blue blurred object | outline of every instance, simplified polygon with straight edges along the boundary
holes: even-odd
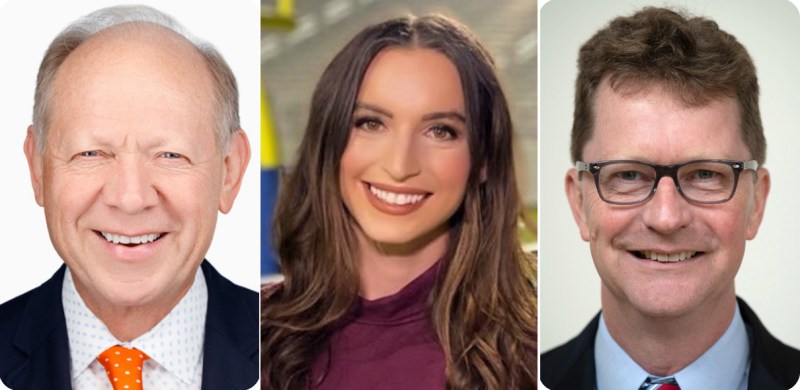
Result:
[[[266,92],[262,85],[261,108],[261,151],[260,155],[261,165],[261,276],[279,273],[277,257],[272,246],[272,230],[271,226],[278,190],[280,159],[275,130],[273,125]]]

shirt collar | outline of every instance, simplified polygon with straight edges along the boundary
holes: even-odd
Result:
[[[688,366],[674,375],[682,390],[690,390],[714,388],[727,389],[746,389],[750,363],[750,353],[749,340],[745,326],[737,304],[733,319],[726,331],[706,352]],[[619,389],[638,389],[649,374],[634,361],[616,342],[611,336],[601,315],[595,341],[595,359],[598,390]]]
[[[189,290],[174,308],[154,327],[139,337],[129,342],[123,342],[116,339],[101,320],[90,311],[76,289],[69,268],[67,268],[62,287],[62,301],[66,321],[71,361],[71,376],[73,380],[91,365],[102,351],[117,344],[143,351],[156,363],[186,383],[193,383],[195,370],[201,368],[208,295],[206,283],[202,270],[198,268],[194,281]]]

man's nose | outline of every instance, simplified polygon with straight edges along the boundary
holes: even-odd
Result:
[[[151,176],[148,172],[145,162],[134,155],[118,155],[113,170],[104,187],[104,200],[107,205],[117,208],[129,214],[137,213],[157,204],[158,200],[158,195],[153,185]]]
[[[421,170],[419,151],[416,142],[414,131],[399,131],[395,135],[385,146],[383,162],[384,169],[392,179],[398,182],[402,182],[419,174]]]
[[[644,223],[650,228],[658,232],[665,234],[670,234],[688,225],[691,219],[691,213],[688,202],[679,192],[675,182],[669,175],[661,178],[651,199],[645,203],[645,208],[643,214]]]

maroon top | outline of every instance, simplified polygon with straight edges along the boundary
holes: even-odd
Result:
[[[357,390],[390,389],[440,390],[445,388],[445,367],[444,354],[431,325],[427,305],[428,296],[436,281],[439,266],[438,262],[396,294],[371,301],[360,298],[341,328],[330,338],[330,346],[314,363],[311,370],[311,388],[315,390]]]

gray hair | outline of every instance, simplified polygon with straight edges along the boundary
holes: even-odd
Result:
[[[56,74],[67,57],[79,46],[93,35],[109,28],[128,23],[151,23],[173,31],[193,44],[206,61],[213,80],[215,93],[212,97],[215,110],[218,144],[224,152],[228,148],[232,134],[240,128],[238,101],[238,90],[236,80],[230,68],[220,53],[210,44],[194,36],[172,17],[154,8],[141,5],[108,7],[93,12],[77,20],[68,26],[55,38],[46,51],[39,68],[34,99],[33,126],[39,151],[43,152],[49,126],[49,111],[53,96],[53,83]]]

